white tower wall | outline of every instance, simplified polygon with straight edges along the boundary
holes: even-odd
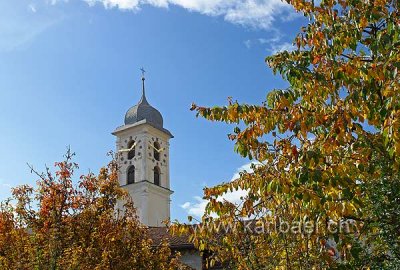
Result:
[[[142,78],[143,82],[143,94],[139,103],[135,106],[129,109],[125,117],[125,125],[116,129],[113,133],[116,137],[116,149],[119,154],[118,159],[119,167],[119,178],[120,186],[127,190],[133,201],[138,213],[140,220],[144,225],[157,227],[162,226],[164,221],[170,219],[170,197],[173,192],[170,189],[169,152],[169,140],[174,137],[169,131],[163,128],[163,120],[161,114],[147,102],[144,89],[144,78]],[[134,183],[128,183],[128,170],[134,165]],[[128,157],[128,150],[134,141],[135,143],[135,154],[130,160]],[[157,166],[160,173],[160,184],[154,182],[155,177],[154,173]],[[154,143],[159,144],[159,160],[155,160]],[[122,208],[122,202],[120,202],[120,208]]]

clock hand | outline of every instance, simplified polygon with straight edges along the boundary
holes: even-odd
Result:
[[[132,151],[135,147],[137,143],[136,141],[129,149],[121,149],[117,152],[127,152]]]
[[[163,152],[163,151],[167,149],[164,148],[158,149],[155,147],[154,146],[149,140],[149,145],[153,148],[159,153]]]

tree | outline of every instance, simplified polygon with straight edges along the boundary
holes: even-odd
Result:
[[[80,178],[77,187],[73,183],[72,177],[78,165],[72,162],[73,154],[68,150],[65,161],[54,163],[57,170],[54,176],[48,168],[45,173],[38,173],[32,169],[40,178],[37,183],[37,188],[33,188],[26,185],[12,189],[12,198],[1,203],[0,212],[0,269],[7,269],[155,269],[176,269],[180,267],[177,256],[172,254],[166,242],[154,248],[145,228],[138,221],[134,207],[130,198],[124,190],[119,187],[117,176],[117,164],[114,160],[106,167],[101,169],[97,176],[91,173]],[[124,211],[116,210],[117,201],[126,201]]]
[[[316,269],[342,267],[371,267],[386,268],[399,257],[400,230],[398,217],[400,150],[400,74],[400,14],[397,1],[327,0],[316,4],[312,1],[290,0],[290,4],[310,20],[309,24],[301,29],[294,41],[296,49],[291,52],[285,51],[266,58],[266,63],[290,85],[287,89],[276,89],[269,92],[266,101],[260,105],[239,104],[230,100],[228,106],[208,108],[193,104],[192,109],[200,116],[210,120],[235,124],[234,132],[228,137],[235,142],[235,151],[242,156],[258,161],[261,165],[254,165],[251,173],[243,172],[238,180],[203,190],[208,204],[200,226],[196,227],[178,224],[172,228],[175,233],[191,232],[194,244],[200,249],[211,252],[210,263],[221,262],[237,269]],[[240,189],[246,190],[247,194],[239,205],[222,200],[221,196],[227,192]],[[288,224],[292,230],[282,231],[282,224]],[[267,230],[265,225],[276,225]]]

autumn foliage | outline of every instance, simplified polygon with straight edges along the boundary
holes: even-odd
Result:
[[[112,162],[97,175],[89,174],[81,177],[76,187],[72,179],[74,172],[78,165],[72,162],[73,154],[68,150],[65,161],[56,163],[57,172],[53,175],[49,169],[43,174],[36,173],[40,178],[37,183],[37,187],[22,186],[13,189],[11,199],[1,203],[0,212],[0,269],[141,269],[179,269],[179,264],[166,243],[154,248],[152,242],[147,236],[146,229],[139,223],[132,202],[124,190],[119,187],[116,162]],[[117,201],[126,201],[125,211],[116,211]]]
[[[177,225],[172,229],[177,233],[190,232],[194,243],[199,249],[212,252],[209,263],[222,262],[236,269],[370,269],[394,269],[400,264],[400,177],[400,14],[398,1],[316,1],[290,0],[289,4],[309,19],[309,24],[301,29],[294,41],[295,48],[292,52],[285,51],[266,58],[266,64],[290,84],[288,88],[271,90],[261,105],[240,104],[230,99],[227,106],[209,108],[195,105],[191,108],[200,116],[212,121],[226,122],[235,125],[234,132],[228,137],[235,142],[235,149],[240,155],[258,161],[251,172],[244,172],[239,179],[204,190],[204,197],[208,202],[206,212],[201,221],[203,229],[194,230],[191,226]],[[259,227],[263,224],[313,224],[313,231],[285,232],[274,230],[255,233],[245,229],[249,220]],[[221,195],[234,190],[245,190],[247,194],[238,205],[221,199]],[[333,224],[347,226],[345,230],[334,230]],[[227,231],[220,228],[235,224],[235,229]]]

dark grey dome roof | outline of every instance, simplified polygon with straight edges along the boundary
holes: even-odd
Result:
[[[127,112],[125,116],[125,125],[135,124],[136,123],[140,121],[145,120],[149,123],[161,128],[163,127],[163,118],[160,112],[149,104],[146,98],[144,89],[143,87],[143,92],[142,97],[138,104],[130,108]]]

